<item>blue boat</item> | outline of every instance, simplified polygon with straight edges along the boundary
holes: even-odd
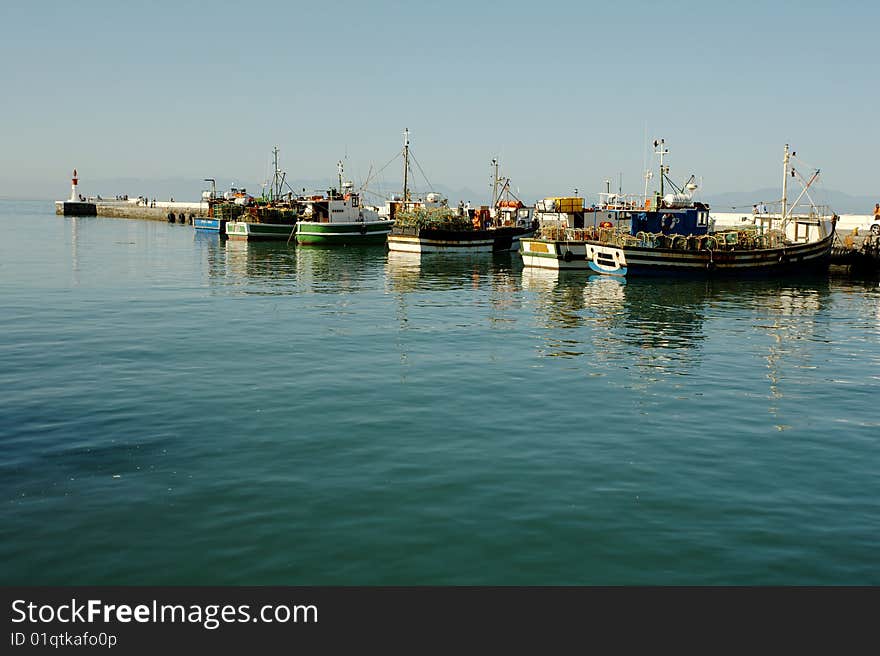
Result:
[[[237,219],[245,210],[245,206],[251,199],[244,188],[239,189],[235,187],[223,194],[218,194],[216,190],[216,181],[212,178],[205,178],[204,180],[211,183],[211,190],[202,192],[202,202],[208,204],[208,217],[193,217],[192,221],[193,229],[207,231],[217,232],[224,237],[226,225],[229,221]]]
[[[193,217],[193,227],[197,230],[213,231],[222,233],[224,231],[226,220],[221,218],[211,217]]]

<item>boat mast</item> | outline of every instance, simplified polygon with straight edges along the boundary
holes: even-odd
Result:
[[[408,171],[409,165],[408,161],[409,141],[409,132],[407,127],[404,133],[404,170],[403,193],[403,200],[405,204],[409,199],[408,182]]]
[[[787,189],[788,165],[790,160],[789,149],[789,144],[785,144],[783,166],[784,169],[783,174],[781,217],[784,220],[786,216],[787,208]]]
[[[493,178],[492,205],[493,206],[497,205],[498,199],[497,186],[499,178],[498,177],[498,162],[497,158],[493,158],[491,162],[494,168]]]
[[[272,196],[271,200],[278,200],[280,193],[278,158],[279,149],[276,145],[273,149],[274,163],[274,168],[272,192]]]
[[[665,145],[665,139],[660,139],[658,142],[656,139],[654,143],[655,147],[655,154],[659,154],[660,160],[660,193],[661,201],[665,194],[664,181],[666,170],[664,166],[664,155],[669,152]],[[657,149],[659,145],[659,151]]]

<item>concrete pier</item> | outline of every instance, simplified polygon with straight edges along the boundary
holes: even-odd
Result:
[[[122,201],[100,201],[96,203],[98,216],[166,221],[172,221],[170,217],[173,213],[175,222],[190,222],[193,217],[208,217],[208,207],[206,203],[165,202],[157,202],[155,207],[151,207]],[[185,217],[183,221],[179,220],[181,216]]]
[[[156,202],[155,207],[124,201],[105,201],[93,200],[87,204],[94,208],[89,215],[118,218],[126,218],[161,221],[171,221],[171,215],[173,214],[175,222],[189,223],[193,217],[208,217],[208,207],[206,203],[192,202]],[[56,205],[56,214],[68,214],[60,201]],[[64,206],[70,204],[65,202]]]

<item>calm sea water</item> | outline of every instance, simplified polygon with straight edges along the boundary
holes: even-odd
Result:
[[[56,217],[50,204],[3,202],[0,216],[0,583],[16,584],[880,584],[880,287],[844,276],[747,282],[619,280],[523,270],[517,255],[394,257],[381,248],[331,249],[225,242],[180,225],[115,219]]]

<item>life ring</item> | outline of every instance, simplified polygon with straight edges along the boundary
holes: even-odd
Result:
[[[671,230],[679,223],[679,218],[673,214],[667,213],[662,216],[660,224],[662,230]]]

